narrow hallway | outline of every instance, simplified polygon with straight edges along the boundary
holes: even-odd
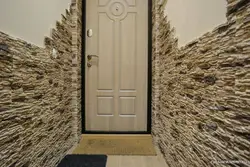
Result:
[[[146,134],[152,137],[158,156],[142,156],[137,152],[133,156],[111,155],[106,153],[102,155],[102,166],[109,167],[250,167],[250,0],[57,0],[45,0],[5,1],[1,0],[0,6],[0,167],[56,167],[66,156],[71,154],[82,138],[82,134]],[[86,153],[79,156],[84,165]],[[88,147],[94,143],[87,143]],[[124,144],[129,142],[125,139]]]

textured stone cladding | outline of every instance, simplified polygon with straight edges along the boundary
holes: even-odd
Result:
[[[72,63],[73,76],[72,74],[73,83],[72,87],[73,89],[73,102],[72,104],[74,109],[73,113],[74,121],[75,125],[74,123],[73,129],[76,136],[75,136],[78,142],[80,141],[82,132],[82,128],[81,107],[81,64],[82,58],[81,60],[82,52],[82,4],[82,0],[72,0],[71,8],[72,10],[72,38],[72,52],[73,56]]]
[[[9,48],[0,50],[0,144],[0,167],[51,167],[55,166],[65,154],[76,142],[76,135],[74,129],[76,125],[73,112],[74,108],[72,104],[73,92],[73,81],[72,76],[73,72],[72,67],[73,48],[72,41],[72,34],[71,30],[72,26],[73,10],[67,12],[62,17],[61,21],[56,23],[56,28],[52,30],[51,37],[45,37],[45,48],[40,48],[18,39],[15,39],[3,33],[0,33],[0,43],[2,47],[7,46]],[[57,58],[52,55],[52,48],[57,49]]]
[[[172,167],[185,167],[236,166],[250,166],[250,0],[228,0],[228,11],[227,13],[228,21],[185,46],[186,47],[178,48],[174,30],[163,13],[164,8],[158,4],[154,8],[154,17],[153,74],[153,135],[157,144],[159,145],[166,159],[167,164]]]

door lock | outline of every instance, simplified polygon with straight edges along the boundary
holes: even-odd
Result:
[[[88,55],[87,58],[88,59],[87,66],[90,67],[92,66],[91,61],[93,56],[94,57],[99,58],[99,56],[95,55]]]
[[[91,67],[92,65],[89,61],[87,64],[88,67]]]

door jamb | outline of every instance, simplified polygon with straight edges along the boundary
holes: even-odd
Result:
[[[85,50],[86,38],[85,40],[86,34],[85,36],[86,28],[86,0],[83,0],[82,5],[82,47],[81,56],[82,54],[81,61],[81,110],[81,114],[82,120],[81,118],[82,129],[82,133],[85,134],[151,134],[152,127],[152,108],[151,104],[152,100],[152,0],[148,0],[148,81],[147,100],[147,131],[129,132],[113,132],[93,131],[86,131],[85,122],[85,78],[86,80],[85,71],[85,60],[86,62]]]

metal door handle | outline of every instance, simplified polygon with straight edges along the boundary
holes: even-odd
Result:
[[[99,58],[99,56],[95,55],[88,55],[87,58],[88,59],[87,66],[90,67],[92,66],[91,61],[93,56],[94,57]]]
[[[99,58],[99,56],[95,55],[89,55],[87,56],[88,60],[91,60],[93,56],[94,57]]]

